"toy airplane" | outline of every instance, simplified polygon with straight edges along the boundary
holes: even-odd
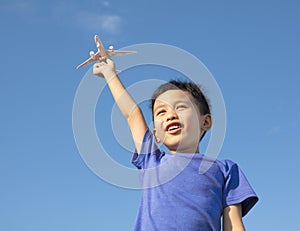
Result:
[[[100,39],[98,35],[95,35],[94,38],[98,50],[95,54],[93,51],[90,51],[90,58],[85,61],[81,64],[76,67],[78,69],[93,62],[101,61],[111,57],[114,56],[132,54],[137,53],[134,51],[128,51],[114,50],[114,46],[110,46],[108,50],[105,50]]]

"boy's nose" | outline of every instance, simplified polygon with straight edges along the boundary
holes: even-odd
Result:
[[[177,114],[174,110],[170,110],[167,115],[167,121],[174,120],[174,119],[178,119],[178,115]]]

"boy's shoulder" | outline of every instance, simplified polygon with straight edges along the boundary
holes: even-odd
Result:
[[[238,164],[233,161],[229,159],[225,159],[219,160],[217,158],[216,162],[219,166],[225,168],[225,169],[229,169],[233,166]]]
[[[203,160],[210,162],[214,162],[214,163],[223,168],[230,168],[234,165],[235,165],[237,164],[233,161],[229,159],[221,159],[221,160],[217,158],[211,157],[207,155],[203,154],[201,154],[203,158]]]
[[[200,173],[204,173],[210,169],[212,170],[210,171],[215,171],[222,172],[224,176],[225,175],[229,175],[228,174],[232,169],[233,168],[237,167],[238,168],[237,164],[233,161],[228,159],[220,159],[204,154],[200,154],[197,159],[197,156],[195,161],[201,161],[201,163],[199,171]]]
[[[237,175],[243,174],[241,169],[239,165],[235,162],[229,159],[225,159],[223,160],[216,160],[215,163],[219,168],[220,170],[223,174],[226,179],[228,177],[234,175],[239,176]]]
[[[211,161],[224,173],[226,174],[226,173],[230,172],[232,168],[238,167],[237,163],[229,159],[214,159],[210,157],[205,157],[206,160]]]

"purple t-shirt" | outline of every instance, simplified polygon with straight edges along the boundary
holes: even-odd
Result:
[[[240,169],[236,164],[229,160],[221,161],[210,159],[201,154],[186,154],[182,153],[170,154],[166,154],[158,149],[153,136],[149,130],[147,130],[143,142],[142,148],[140,154],[135,153],[132,162],[140,171],[140,178],[143,189],[141,201],[134,230],[137,231],[176,231],[194,231],[199,230],[204,231],[217,230],[221,230],[221,218],[223,210],[226,206],[242,203],[242,215],[245,216],[258,200],[258,198]],[[210,168],[204,173],[199,173],[199,165],[204,162],[210,164]]]

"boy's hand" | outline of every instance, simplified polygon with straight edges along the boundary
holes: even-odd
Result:
[[[107,81],[112,78],[116,75],[115,66],[114,62],[110,59],[106,59],[105,61],[102,61],[99,63],[94,64],[93,69],[93,74],[96,75],[100,77],[104,77]]]

